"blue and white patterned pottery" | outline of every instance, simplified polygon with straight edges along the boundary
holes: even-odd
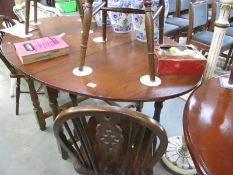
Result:
[[[102,11],[100,10],[94,17],[95,20],[97,24],[97,26],[102,26]],[[101,4],[102,1],[100,0],[95,0],[93,3],[93,9],[94,9],[100,4]],[[111,26],[111,22],[109,16],[109,11],[107,14],[107,19],[106,24],[107,22],[106,26],[108,27]]]
[[[136,38],[138,41],[145,42],[147,41],[146,35],[145,24],[145,15],[143,14],[133,14],[132,17],[132,21],[135,32]],[[159,37],[159,17],[157,17],[154,21],[154,41],[158,41]],[[132,0],[132,8],[139,9],[145,9],[144,5],[144,1],[142,0]],[[155,11],[159,5],[159,0],[152,0],[152,10]],[[168,0],[165,0],[165,19],[168,13]]]
[[[132,22],[131,18],[131,14],[122,13],[116,12],[109,12],[110,16],[111,23],[113,28],[114,32],[121,33],[127,33],[131,31],[131,26]],[[109,2],[109,6],[114,7],[118,7],[129,8],[131,5],[131,0],[110,0]]]

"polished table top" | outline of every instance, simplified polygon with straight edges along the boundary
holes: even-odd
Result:
[[[220,87],[219,78],[214,78],[207,81],[194,91],[190,98],[187,102],[185,107],[183,123],[186,142],[195,164],[200,174],[217,175],[233,175],[233,90]]]
[[[165,75],[159,76],[163,83],[157,87],[149,87],[141,84],[139,80],[141,76],[149,73],[148,65],[146,44],[135,41],[133,34],[119,34],[112,32],[111,28],[107,29],[107,43],[96,43],[91,40],[98,36],[102,36],[101,28],[94,29],[94,33],[90,34],[85,65],[91,67],[93,70],[92,74],[84,77],[77,77],[72,74],[72,70],[79,65],[79,58],[81,34],[81,24],[78,17],[56,17],[54,18],[46,18],[42,20],[42,23],[37,30],[33,32],[33,35],[30,39],[55,35],[58,35],[64,32],[65,36],[62,38],[70,45],[70,51],[68,55],[62,56],[48,60],[38,62],[26,65],[23,65],[19,60],[14,50],[14,43],[27,40],[6,34],[3,40],[2,49],[4,54],[12,65],[27,75],[40,82],[48,86],[59,90],[63,90],[75,94],[83,95],[91,97],[108,100],[123,101],[158,101],[179,96],[195,88],[202,76],[196,75]],[[86,85],[89,83],[95,83],[97,87],[93,88]],[[171,40],[165,39],[165,43],[171,42]]]

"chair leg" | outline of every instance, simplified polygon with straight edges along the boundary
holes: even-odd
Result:
[[[77,6],[79,13],[82,23],[83,23],[83,19],[84,13],[83,7],[82,0],[76,0],[77,4]]]
[[[88,41],[90,28],[91,24],[92,14],[92,8],[93,0],[87,0],[87,2],[86,9],[84,13],[83,26],[83,30],[81,42],[80,60],[80,64],[79,68],[81,72],[83,69],[83,67],[85,63],[86,53]]]
[[[230,57],[232,58],[233,57],[232,52],[232,47],[229,51],[224,65],[223,70],[226,70],[228,65],[229,59],[231,62]]]
[[[145,9],[145,25],[147,40],[148,55],[149,63],[150,75],[150,79],[151,81],[155,81],[155,77],[154,54],[154,24],[152,15],[152,11],[151,7],[152,5],[152,1],[150,0],[146,0],[144,1]]]
[[[20,92],[20,78],[17,78],[16,89],[16,115],[19,115],[19,106]]]
[[[26,8],[25,17],[25,34],[28,35],[29,31],[29,22],[30,8],[30,0],[26,0],[25,3],[25,10]]]
[[[106,32],[107,18],[107,11],[102,11],[102,29],[103,41],[106,41]],[[104,7],[107,7],[107,0],[103,0],[105,3]]]
[[[136,107],[136,111],[141,112],[143,107],[143,102],[138,102]]]

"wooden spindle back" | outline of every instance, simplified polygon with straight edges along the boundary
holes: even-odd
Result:
[[[158,162],[165,151],[167,146],[167,136],[164,130],[156,121],[141,113],[134,111],[128,109],[110,106],[90,106],[86,107],[74,107],[62,112],[55,121],[54,126],[54,134],[63,147],[76,158],[76,162],[74,164],[75,169],[78,173],[85,174],[93,174],[108,175],[112,174],[117,175],[126,174],[130,175],[143,174],[152,174],[154,165]],[[152,144],[156,142],[159,143],[156,147]]]

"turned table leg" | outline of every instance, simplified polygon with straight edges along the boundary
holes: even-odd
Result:
[[[153,119],[154,119],[159,122],[160,122],[160,117],[161,111],[163,107],[163,102],[165,101],[156,101],[154,104],[154,114]]]
[[[74,107],[78,105],[77,96],[72,94],[69,94],[73,108]]]
[[[154,119],[158,122],[160,123],[160,116],[163,105],[163,101],[155,101],[154,106],[154,114],[153,119]],[[157,141],[157,139],[156,139],[153,144],[153,149],[156,149]]]
[[[31,100],[33,104],[34,109],[34,113],[35,113],[38,124],[39,124],[40,130],[42,130],[42,131],[46,129],[46,123],[42,108],[40,106],[39,99],[38,101],[38,96],[36,90],[34,86],[34,83],[32,79],[28,78],[26,78],[26,80],[28,84]]]
[[[57,99],[58,95],[58,91],[49,87],[47,87],[47,91],[49,99],[49,104],[53,114],[53,119],[55,120],[57,116],[59,113],[59,109]],[[63,149],[59,143],[58,142],[58,147],[63,159],[67,159],[68,157],[68,153]],[[59,131],[62,132],[63,132],[63,130]]]

